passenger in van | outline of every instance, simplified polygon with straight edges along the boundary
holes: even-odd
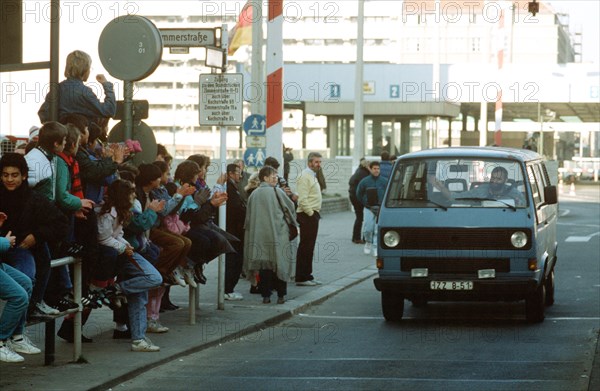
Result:
[[[430,175],[429,181],[433,186],[439,190],[449,199],[457,200],[466,198],[489,199],[499,200],[500,199],[513,199],[515,202],[515,206],[525,206],[526,202],[523,194],[513,186],[507,184],[508,176],[508,172],[504,167],[498,166],[493,169],[491,175],[489,183],[484,183],[470,190],[457,193],[452,193],[438,180]]]

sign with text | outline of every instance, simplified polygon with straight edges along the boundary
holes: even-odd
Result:
[[[266,148],[266,137],[264,136],[246,136],[246,147],[249,148]]]
[[[243,78],[242,74],[237,73],[235,74],[201,74],[199,86],[199,111],[199,125],[213,125],[240,126],[242,123],[242,116],[243,100],[242,96]]]
[[[166,28],[164,29],[160,29],[160,34],[162,38],[163,47],[195,47],[216,46],[216,34],[215,29],[170,29]]]

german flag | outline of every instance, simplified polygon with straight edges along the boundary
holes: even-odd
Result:
[[[242,10],[239,16],[236,24],[229,33],[228,55],[232,55],[243,45],[252,45],[252,5],[250,1],[247,1]]]

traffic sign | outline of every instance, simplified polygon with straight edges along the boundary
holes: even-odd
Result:
[[[246,136],[246,147],[249,148],[266,148],[266,137],[264,136]]]
[[[235,74],[200,74],[200,80],[199,93],[200,101],[199,112],[200,116],[199,125],[214,125],[239,126],[242,122],[242,115],[243,101],[242,96],[243,78],[242,74],[237,73]]]
[[[246,166],[253,167],[261,167],[264,165],[264,161],[266,157],[265,153],[265,149],[261,148],[247,148],[244,154],[244,161]]]
[[[256,114],[252,114],[246,118],[243,124],[243,129],[248,136],[256,135],[257,136],[264,136],[266,133],[266,118],[264,115]]]
[[[178,29],[160,28],[160,34],[162,38],[163,47],[193,47],[216,46],[216,33],[214,28],[202,29],[188,28],[190,29]]]

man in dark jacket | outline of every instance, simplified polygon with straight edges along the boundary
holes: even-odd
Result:
[[[43,300],[48,280],[50,268],[50,256],[47,243],[59,242],[64,240],[67,236],[68,220],[53,203],[43,195],[30,189],[27,183],[28,167],[24,157],[16,153],[7,153],[0,160],[0,168],[2,184],[0,188],[0,212],[7,216],[0,230],[0,236],[5,236],[9,231],[16,237],[15,246],[0,256],[0,260],[9,264],[22,272],[34,281],[34,285],[30,303],[33,316],[42,317],[57,314],[56,310],[46,305]]]
[[[361,180],[370,174],[368,168],[368,163],[364,157],[360,159],[359,166],[349,180],[349,198],[355,213],[355,219],[352,236],[352,243],[363,244],[366,242],[362,239],[361,231],[363,222],[363,205],[357,197],[356,192],[357,187]]]
[[[377,256],[377,240],[376,217],[377,213],[376,209],[380,204],[383,199],[387,182],[387,178],[380,176],[380,162],[374,161],[369,164],[370,175],[361,180],[358,185],[356,193],[357,197],[361,202],[364,207],[364,219],[363,234],[366,242],[364,249],[365,254],[373,253],[373,256]],[[367,189],[377,189],[377,200],[369,200],[367,193]]]
[[[241,178],[241,171],[239,166],[235,164],[229,164],[227,167],[227,192],[226,215],[226,231],[240,239],[240,242],[233,242],[232,245],[237,253],[226,253],[225,278],[225,300],[242,300],[243,296],[234,290],[242,271],[243,262],[244,234],[244,225],[246,213],[246,203],[242,198],[238,188]]]

